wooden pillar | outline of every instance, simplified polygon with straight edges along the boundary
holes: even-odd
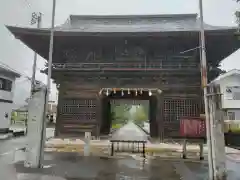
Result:
[[[163,93],[159,94],[157,94],[157,115],[158,131],[158,135],[160,139],[160,141],[163,141],[164,139],[164,121],[163,121],[164,119],[163,114],[164,104]]]
[[[99,93],[95,96],[97,96],[97,102],[96,107],[97,105],[96,109],[97,108],[96,116],[97,120],[96,127],[96,138],[99,139],[100,137],[100,133],[102,121],[103,120],[102,117],[102,97]]]
[[[103,135],[108,135],[110,133],[111,125],[111,110],[110,99],[107,97],[103,95],[101,98],[101,108],[100,106],[101,114],[101,119],[100,134]]]
[[[158,119],[157,113],[158,115],[158,111],[157,107],[158,109],[157,102],[158,104],[156,94],[154,94],[154,95],[150,97],[150,112],[149,110],[150,116],[150,136],[153,138],[158,138],[158,121],[157,117]]]
[[[59,136],[60,135],[61,119],[61,109],[63,102],[63,96],[64,90],[64,86],[60,84],[59,86],[58,84],[58,95],[57,110],[56,117],[55,132],[55,136]]]

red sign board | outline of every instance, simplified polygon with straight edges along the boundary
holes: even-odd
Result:
[[[182,117],[180,121],[180,135],[184,137],[205,137],[206,135],[206,129],[205,120],[200,119],[202,118],[188,117]]]

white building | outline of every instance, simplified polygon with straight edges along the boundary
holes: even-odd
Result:
[[[228,120],[240,120],[240,70],[234,69],[230,71],[229,71],[215,79],[213,82],[220,85],[222,96],[222,108],[224,109],[225,113],[225,119]]]
[[[11,114],[13,106],[13,99],[15,83],[15,79],[20,77],[20,74],[16,72],[5,66],[1,65],[0,66],[0,133],[7,133],[9,129],[11,121]]]

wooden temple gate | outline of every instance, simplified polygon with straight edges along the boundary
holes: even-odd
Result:
[[[74,90],[73,85],[69,86],[66,85],[60,86],[59,90],[58,115],[57,113],[56,135],[61,136],[80,136],[87,131],[91,131],[94,136],[98,136],[102,134],[106,134],[109,133],[111,121],[110,112],[110,103],[108,102],[112,99],[103,94],[99,95],[99,89],[87,89],[83,85],[80,89],[80,86]],[[180,122],[180,117],[198,117],[200,114],[200,107],[201,97],[182,97],[166,96],[163,91],[161,94],[154,93],[150,98],[150,96],[144,99],[149,101],[149,106],[150,112],[149,116],[150,124],[150,135],[153,137],[160,137],[161,139],[168,138],[172,136],[176,136],[179,132]],[[132,98],[132,102],[138,100],[138,98]]]
[[[153,94],[150,101],[151,111],[151,135],[163,138],[168,137],[179,132],[179,121],[182,116],[198,117],[203,111],[202,105],[203,100],[202,96],[199,45],[199,22],[196,14],[177,14],[172,15],[157,15],[103,16],[79,16],[71,15],[65,23],[57,27],[54,32],[54,40],[53,63],[52,78],[59,87],[58,112],[56,123],[56,134],[60,136],[64,135],[68,136],[73,135],[77,136],[86,131],[92,131],[94,135],[99,136],[105,117],[102,115],[107,113],[106,102],[103,97],[99,95],[99,90],[103,88],[159,88],[163,92],[159,95]],[[210,81],[216,78],[222,72],[218,67],[220,61],[238,49],[240,41],[235,37],[235,30],[231,28],[211,26],[206,24],[205,33],[208,64],[208,78]],[[20,27],[7,26],[8,29],[21,41],[44,58],[48,60],[49,50],[50,29],[32,29]],[[41,72],[47,73],[47,68]]]

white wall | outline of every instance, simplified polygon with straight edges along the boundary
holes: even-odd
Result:
[[[13,106],[13,103],[5,102],[0,102],[0,129],[2,129],[9,128],[11,123],[11,114]],[[7,79],[12,81],[12,89],[10,93],[10,91],[6,91],[0,90],[0,99],[5,100],[13,101],[13,94],[15,87],[15,78],[11,77],[7,77],[2,74],[0,74],[0,78],[2,78]],[[8,118],[5,117],[6,114],[8,114]]]
[[[231,109],[240,108],[240,100],[231,100],[226,98],[226,87],[233,86],[240,86],[240,76],[238,75],[234,75],[227,77],[223,79],[220,80],[222,81],[219,81],[220,86],[222,95],[222,107],[226,109]]]
[[[8,127],[10,127],[11,117],[12,108],[13,104],[11,103],[6,103],[0,102],[0,129],[10,128]],[[6,112],[8,114],[8,118],[5,117]]]

